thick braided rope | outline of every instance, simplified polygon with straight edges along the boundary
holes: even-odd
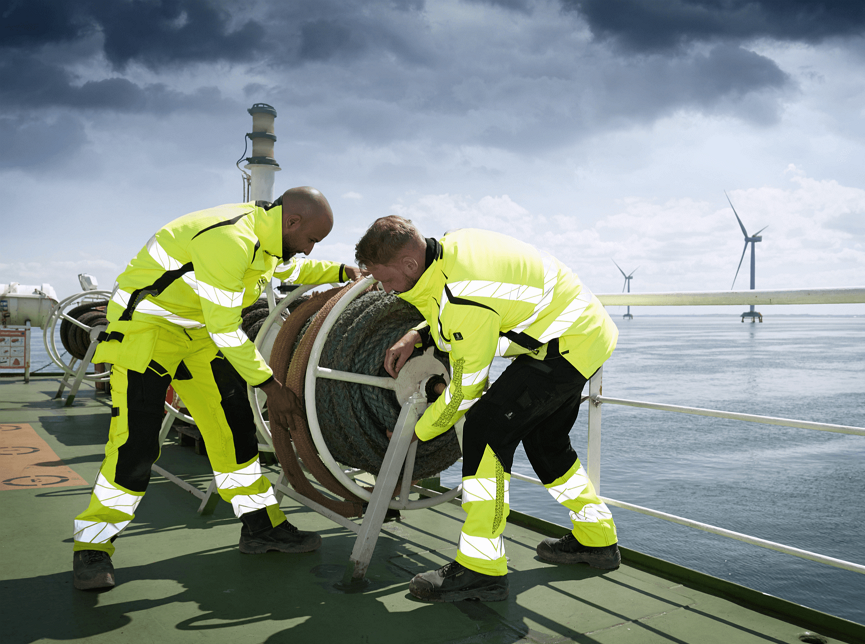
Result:
[[[321,430],[330,451],[336,461],[377,474],[389,443],[386,432],[393,430],[400,414],[400,406],[393,391],[373,386],[318,378],[316,393]],[[333,327],[323,348],[320,364],[325,367],[362,374],[389,377],[383,366],[385,351],[408,330],[423,320],[416,309],[398,298],[376,291],[369,291],[350,304]],[[437,474],[454,463],[460,456],[459,445],[454,432],[447,432],[435,439],[419,443],[413,478],[425,478]],[[439,353],[436,357],[447,367],[447,355]]]
[[[322,434],[333,458],[342,464],[378,474],[389,442],[385,432],[393,430],[401,409],[393,391],[379,387],[319,378],[316,382],[316,409]],[[319,362],[321,366],[349,372],[388,377],[382,363],[386,349],[421,320],[418,311],[400,299],[376,291],[367,291],[346,308],[328,334]],[[273,348],[271,363],[275,373],[286,373],[285,382],[303,400],[306,372],[313,343],[325,318],[336,302],[350,287],[344,287],[338,295],[335,290],[313,296],[309,306],[303,305],[291,314],[279,333]],[[332,492],[351,501],[352,508],[360,501],[338,482],[320,460],[308,429],[306,418],[295,417],[290,430],[292,441],[284,441],[284,433],[272,428],[277,454],[289,480],[295,488],[307,495],[312,488],[307,480],[296,480],[299,467],[294,449],[317,480]],[[461,454],[455,432],[447,432],[433,440],[419,443],[413,478],[424,478],[437,474],[454,463]],[[437,354],[437,358],[447,367],[447,355]],[[343,504],[337,511],[346,516],[347,504]]]
[[[295,416],[291,429],[278,427],[271,423],[271,432],[275,450],[286,477],[294,488],[305,496],[346,517],[360,516],[362,511],[361,502],[334,479],[315,453],[311,456],[302,454],[304,463],[317,479],[332,492],[351,501],[338,501],[325,496],[311,485],[302,469],[295,452],[293,442],[302,441],[305,452],[309,450],[309,442],[305,419]],[[318,311],[337,291],[333,290],[315,295],[296,309],[281,328],[274,343],[271,358],[271,366],[275,373],[281,374],[284,379],[290,370],[289,366],[295,341],[301,329],[306,323],[308,318]],[[291,386],[296,395],[302,400],[303,392],[296,382],[291,385],[285,381],[286,386]]]

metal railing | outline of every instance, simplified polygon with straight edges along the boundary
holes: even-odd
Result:
[[[648,508],[605,497],[600,495],[601,418],[603,404],[610,404],[799,428],[865,436],[865,428],[852,426],[830,424],[724,411],[655,403],[602,396],[601,391],[603,372],[602,367],[589,382],[588,403],[588,435],[587,474],[601,500],[607,504],[777,551],[851,571],[865,574],[865,566],[755,537]],[[597,295],[605,306],[629,305],[634,306],[669,306],[814,304],[865,303],[865,287],[818,289],[675,293],[641,293]],[[541,480],[512,472],[511,478],[542,486]]]

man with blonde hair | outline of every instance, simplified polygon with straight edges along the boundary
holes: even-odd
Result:
[[[509,510],[508,489],[514,453],[521,441],[533,468],[551,494],[569,510],[574,530],[560,540],[546,539],[536,547],[539,558],[556,563],[586,563],[599,569],[615,569],[620,562],[615,525],[608,507],[598,498],[570,442],[569,433],[577,417],[583,386],[614,350],[619,332],[599,301],[563,263],[523,242],[495,232],[467,229],[452,231],[439,240],[424,237],[411,221],[394,215],[376,220],[356,245],[356,263],[380,282],[385,291],[394,292],[420,310],[426,322],[409,331],[385,353],[385,368],[394,378],[417,348],[434,345],[450,354],[451,383],[419,419],[414,433],[423,441],[445,432],[464,414],[462,506],[468,514],[460,536],[456,560],[437,570],[417,575],[410,581],[410,594],[427,601],[502,600],[508,597],[507,563],[502,536]],[[484,394],[493,357],[508,357],[514,360]]]

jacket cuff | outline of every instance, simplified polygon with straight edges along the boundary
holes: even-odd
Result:
[[[415,329],[419,334],[421,338],[421,348],[424,350],[433,345],[433,341],[431,336],[431,332],[429,326],[425,326],[421,328]]]
[[[345,268],[346,264],[342,263],[339,268],[339,273],[338,278],[339,276],[338,282],[342,282],[346,281]]]
[[[272,374],[271,376],[261,383],[253,386],[256,388],[260,388],[268,384],[272,381],[274,381],[274,377]]]

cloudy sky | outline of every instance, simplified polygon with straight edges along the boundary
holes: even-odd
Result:
[[[51,283],[61,298],[78,291],[77,273],[91,273],[105,289],[158,227],[183,213],[242,199],[241,175],[235,166],[252,123],[246,108],[259,101],[277,109],[277,192],[296,185],[315,185],[330,199],[337,227],[312,256],[352,262],[354,244],[373,219],[393,212],[411,217],[428,236],[467,226],[501,230],[545,248],[570,265],[596,293],[620,292],[624,281],[612,260],[634,274],[632,291],[730,290],[745,241],[724,194],[728,194],[750,233],[767,226],[757,250],[757,288],[865,286],[865,4],[858,0],[322,0],[265,1],[261,0],[0,0],[0,282]],[[832,313],[864,313],[865,305],[831,306]],[[735,287],[748,288],[747,257]],[[778,313],[811,311],[801,307],[780,307]]]

